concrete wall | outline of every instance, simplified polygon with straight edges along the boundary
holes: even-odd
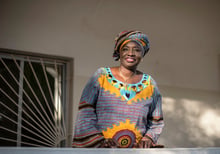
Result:
[[[144,31],[148,34],[151,44],[151,48],[149,53],[140,65],[139,69],[152,75],[157,82],[163,96],[163,104],[166,126],[159,142],[167,147],[197,147],[220,146],[220,54],[220,1],[216,0],[148,0],[138,0],[134,1],[130,0],[67,0],[63,1],[59,0],[0,0],[0,48],[7,48],[47,54],[74,57],[74,110],[77,111],[77,105],[83,88],[86,82],[91,75],[98,67],[105,66],[114,66],[119,64],[113,61],[112,54],[114,43],[114,37],[121,31],[127,29],[135,29]]]

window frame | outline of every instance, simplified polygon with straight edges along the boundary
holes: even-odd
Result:
[[[2,57],[10,55],[14,55],[24,57],[31,57],[31,61],[32,59],[34,62],[35,58],[39,63],[39,58],[41,58],[45,61],[49,62],[50,61],[56,60],[57,63],[65,63],[65,78],[63,79],[65,83],[65,88],[63,88],[64,97],[65,105],[63,109],[64,111],[64,117],[66,118],[65,122],[66,130],[66,137],[65,141],[63,145],[59,145],[62,147],[71,147],[72,142],[73,126],[73,81],[73,75],[74,69],[73,71],[74,60],[73,58],[61,56],[45,54],[32,52],[17,50],[4,48],[0,48],[0,53],[1,57]]]

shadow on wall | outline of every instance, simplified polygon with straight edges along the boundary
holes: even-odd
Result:
[[[218,92],[212,92],[193,90],[186,89],[172,88],[162,87],[161,92],[163,95],[163,107],[165,123],[165,127],[159,142],[167,147],[171,148],[178,147],[188,147],[186,148],[195,147],[219,147],[220,145],[220,96]]]

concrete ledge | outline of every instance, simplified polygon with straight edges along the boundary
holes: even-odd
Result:
[[[91,148],[83,149],[63,148],[35,148],[7,147],[1,147],[0,150],[0,154],[220,154],[220,148],[172,148],[154,149],[89,149]]]

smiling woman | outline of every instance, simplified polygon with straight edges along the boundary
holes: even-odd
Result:
[[[88,147],[111,148],[141,148],[162,147],[164,146],[157,145],[157,141],[164,125],[163,119],[161,97],[160,93],[155,82],[151,76],[136,69],[137,68],[142,59],[149,49],[149,42],[147,36],[143,33],[139,31],[123,31],[115,38],[115,47],[113,56],[116,61],[119,60],[119,66],[113,67],[103,67],[98,69],[92,77],[91,77],[83,91],[79,105],[79,109],[78,118],[76,123],[75,132],[73,140],[73,147],[82,147],[80,148]]]

